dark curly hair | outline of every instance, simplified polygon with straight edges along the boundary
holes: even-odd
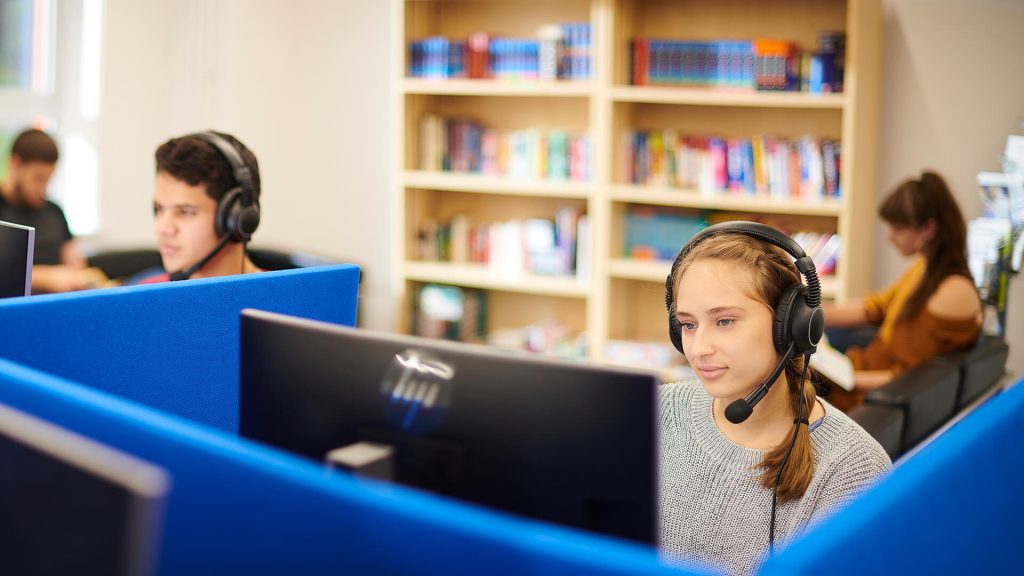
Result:
[[[216,201],[220,200],[226,192],[237,185],[230,162],[210,143],[203,139],[193,135],[186,135],[181,137],[173,138],[162,144],[155,152],[156,172],[164,172],[192,186],[205,185],[207,195]],[[214,132],[234,146],[251,172],[254,193],[258,197],[260,193],[260,178],[257,158],[244,144],[229,134]]]

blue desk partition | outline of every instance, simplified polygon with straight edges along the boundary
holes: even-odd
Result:
[[[225,430],[238,432],[239,311],[244,308],[254,308],[353,326],[355,321],[359,269],[354,265],[342,265],[151,285],[0,300],[0,357]]]
[[[654,550],[496,514],[403,488],[363,482],[339,475],[330,478],[316,465],[213,428],[197,425],[184,419],[0,359],[0,402],[36,415],[91,438],[163,466],[173,476],[158,572],[164,575],[240,574],[255,575],[300,574],[445,574],[622,575],[697,574],[659,565]]]
[[[255,308],[343,324],[354,325],[358,268],[339,266],[0,301],[0,359],[0,390],[0,401],[164,467],[173,476],[159,566],[161,574],[273,574],[312,573],[365,574],[686,574],[659,564],[654,550],[490,512],[400,487],[365,483],[340,475],[328,477],[320,466],[238,437],[239,310]]]
[[[1019,550],[1024,531],[1024,380],[989,400],[900,466],[851,506],[847,507],[765,564],[761,574],[772,575],[958,574],[1005,574],[1022,572]]]

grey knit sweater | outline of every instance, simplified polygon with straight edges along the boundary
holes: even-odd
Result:
[[[713,419],[712,400],[698,380],[662,386],[659,391],[660,437],[660,544],[662,551],[672,559],[681,561],[696,559],[738,574],[752,573],[767,555],[772,490],[762,487],[758,479],[763,452],[738,446],[722,435]],[[798,500],[778,506],[775,532],[776,551],[808,525],[819,521],[851,498],[890,467],[890,459],[878,443],[846,415],[822,400],[826,414],[811,434],[815,458],[814,476],[805,494]]]

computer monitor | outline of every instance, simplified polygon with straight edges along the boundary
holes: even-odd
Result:
[[[169,483],[167,474],[160,468],[0,403],[0,574],[37,575],[73,574],[135,576],[155,574],[163,504]]]
[[[31,227],[0,221],[0,297],[30,296],[34,247],[35,229]]]
[[[394,481],[513,513],[651,544],[656,543],[656,376],[649,373],[558,360],[464,344],[372,332],[265,312],[244,310],[241,317],[240,431],[243,436],[320,461],[331,451],[361,443],[383,444],[393,449],[392,466]]]

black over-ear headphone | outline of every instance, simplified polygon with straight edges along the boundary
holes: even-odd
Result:
[[[252,171],[235,145],[215,132],[209,131],[189,135],[211,144],[230,164],[234,180],[236,185],[225,193],[219,200],[215,218],[216,234],[221,237],[227,236],[231,242],[248,242],[260,223],[259,195],[254,186]]]
[[[778,354],[804,355],[814,353],[824,330],[824,315],[820,305],[821,300],[820,285],[814,263],[795,240],[772,227],[759,223],[735,221],[712,225],[700,231],[682,248],[674,261],[666,281],[665,301],[668,313],[670,339],[677,350],[684,354],[681,333],[681,326],[676,316],[676,307],[673,281],[679,266],[689,252],[698,244],[709,237],[722,234],[743,234],[772,244],[784,250],[795,258],[795,265],[806,280],[807,286],[797,283],[786,287],[774,308],[773,341]]]

